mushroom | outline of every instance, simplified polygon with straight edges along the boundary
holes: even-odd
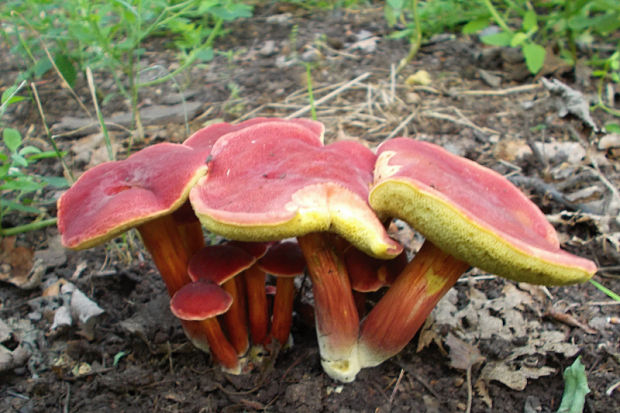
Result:
[[[291,241],[283,241],[270,247],[268,251],[257,263],[257,267],[261,270],[276,277],[276,289],[272,313],[272,320],[270,334],[271,338],[276,340],[281,347],[285,346],[288,340],[292,323],[293,304],[295,295],[294,277],[303,273],[306,265],[302,252],[297,242]]]
[[[136,227],[146,248],[149,252],[164,281],[171,296],[182,286],[191,281],[187,273],[187,264],[191,255],[200,244],[196,237],[197,232],[202,233],[201,229],[196,227],[196,217],[188,217],[187,210],[182,207],[186,202],[190,188],[206,173],[206,150],[196,150],[180,144],[162,143],[144,149],[121,161],[107,162],[86,171],[58,200],[58,226],[64,246],[77,250],[93,247],[117,236],[131,228]],[[198,325],[190,322],[184,322],[183,326],[188,336],[197,347],[204,349],[208,347]]]
[[[379,145],[374,185],[370,190],[369,203],[382,217],[395,217],[403,220],[427,238],[422,247],[382,298],[361,323],[359,345],[360,361],[364,367],[377,365],[400,351],[412,338],[439,299],[470,266],[514,280],[537,284],[562,285],[587,281],[596,271],[596,264],[561,250],[556,232],[536,205],[506,179],[497,173],[472,161],[452,154],[433,144],[405,138],[397,138]]]
[[[206,172],[205,152],[192,149],[179,144],[164,143],[145,148],[122,161],[106,162],[87,171],[58,200],[58,226],[64,246],[78,250],[92,247],[115,237],[133,227],[138,229],[145,245],[151,254],[171,294],[190,281],[186,271],[189,250],[178,246],[186,245],[171,214],[185,203],[190,189]]]
[[[256,263],[244,271],[243,276],[245,283],[249,326],[251,338],[254,345],[261,347],[252,353],[262,353],[262,344],[268,335],[269,321],[269,314],[265,282],[266,276],[265,272],[260,269]],[[250,254],[257,260],[264,256],[271,244],[269,243],[262,243],[231,241],[230,244],[235,245],[243,249]]]
[[[405,251],[401,252],[397,257],[389,260],[382,260],[374,258],[351,246],[345,249],[344,258],[358,312],[361,318],[366,312],[366,294],[378,291],[383,287],[391,285],[407,264],[407,256]]]
[[[272,123],[260,123],[226,135],[213,146],[209,178],[202,179],[191,191],[190,200],[196,214],[207,229],[230,239],[246,241],[273,241],[296,236],[307,263],[314,290],[317,334],[323,367],[330,376],[342,381],[352,381],[359,369],[356,346],[359,328],[359,322],[340,248],[340,240],[330,232],[339,234],[357,247],[374,256],[387,259],[399,254],[403,248],[388,236],[382,225],[366,201],[376,157],[369,149],[356,142],[338,142],[322,147],[321,139],[312,130],[294,124]]]
[[[244,293],[245,289],[242,278],[236,277],[255,263],[255,258],[243,249],[233,245],[222,244],[204,247],[191,257],[188,266],[188,273],[193,281],[206,280],[222,287],[232,298],[232,304],[227,312],[223,316],[224,323],[231,343],[239,356],[244,356],[247,352],[249,345],[247,326],[247,316]]]
[[[228,373],[239,374],[241,370],[236,351],[224,334],[216,317],[227,312],[233,303],[233,298],[225,291],[213,283],[206,280],[198,280],[185,285],[174,294],[170,302],[170,309],[175,316],[182,320],[199,323],[205,333],[213,356]]]

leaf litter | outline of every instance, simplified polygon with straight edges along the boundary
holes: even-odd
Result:
[[[556,369],[547,365],[546,361],[555,353],[569,359],[579,352],[579,347],[567,341],[566,333],[542,324],[541,320],[544,310],[550,303],[541,287],[523,285],[528,291],[513,283],[507,281],[498,296],[494,298],[488,297],[486,293],[471,285],[466,292],[468,302],[462,307],[458,308],[458,292],[454,288],[442,299],[427,320],[421,332],[418,347],[418,352],[433,343],[444,349],[446,344],[452,367],[465,370],[478,363],[483,363],[478,380],[483,382],[498,381],[512,389],[521,391],[526,388],[528,379],[533,379],[554,374]],[[498,351],[487,351],[486,356],[480,349],[486,343],[490,343],[488,347],[504,347]],[[476,383],[477,389],[484,388],[483,384]],[[502,342],[510,345],[500,346]]]

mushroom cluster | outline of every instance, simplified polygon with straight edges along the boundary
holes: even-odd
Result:
[[[87,248],[106,241],[132,227],[137,228],[169,290],[172,312],[181,320],[188,336],[197,347],[208,350],[225,371],[237,374],[249,370],[253,356],[262,350],[285,346],[289,340],[296,289],[293,278],[306,270],[312,283],[317,337],[322,367],[331,378],[350,383],[362,368],[375,366],[398,353],[413,337],[436,303],[471,266],[514,280],[547,285],[560,285],[586,281],[597,271],[594,263],[561,250],[556,232],[536,205],[500,174],[432,144],[407,138],[390,139],[373,151],[358,142],[341,141],[323,145],[323,125],[316,121],[257,118],[235,125],[221,122],[198,131],[182,144],[161,143],[145,149],[122,161],[105,163],[86,172],[58,201],[58,224],[64,245],[76,249]],[[401,244],[389,237],[385,229],[394,217],[403,220],[426,238],[422,248],[409,260]],[[203,228],[228,240],[224,244],[204,246]],[[380,300],[367,312],[365,293],[379,290]],[[271,309],[267,295],[276,286]]]

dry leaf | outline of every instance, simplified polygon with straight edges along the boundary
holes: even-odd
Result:
[[[10,283],[21,288],[28,288],[31,280],[29,276],[33,265],[34,252],[28,248],[20,246],[15,246],[16,237],[5,237],[0,240],[0,280]]]
[[[463,370],[467,370],[476,364],[485,360],[478,349],[478,348],[458,338],[454,334],[449,333],[445,341],[450,350],[449,353],[451,367]]]
[[[548,367],[535,368],[524,366],[516,367],[510,366],[500,361],[498,362],[490,362],[485,365],[481,373],[481,379],[488,381],[494,380],[502,383],[514,390],[522,391],[526,388],[527,380],[531,378],[535,379],[539,377],[550,375],[555,373],[555,369]]]

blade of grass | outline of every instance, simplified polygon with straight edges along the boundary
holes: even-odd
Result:
[[[115,160],[115,155],[112,146],[108,131],[103,116],[99,107],[96,92],[95,86],[91,69],[88,66],[86,69],[87,80],[89,88],[95,108],[100,127],[104,136],[105,141],[108,154],[108,158],[111,160]]]
[[[313,88],[311,72],[311,67],[310,63],[306,63],[306,76],[308,93],[308,97],[310,106],[311,116],[313,120],[317,120],[317,116],[316,111],[315,102],[313,94]]]
[[[73,183],[75,180],[75,178],[65,161],[62,152],[59,150],[54,138],[51,133],[47,124],[46,119],[41,103],[36,85],[33,81],[30,85],[34,96],[37,106],[46,134],[47,138],[51,145],[55,153],[63,168],[66,177]]]
[[[596,281],[591,279],[590,282],[593,285],[598,289],[616,301],[620,302],[620,295],[617,294],[611,290]]]

